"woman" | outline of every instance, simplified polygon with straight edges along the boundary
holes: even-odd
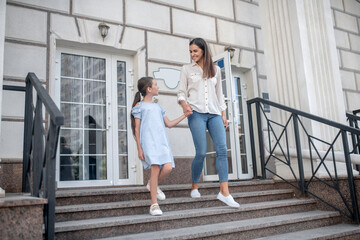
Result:
[[[221,73],[220,68],[213,63],[207,44],[202,38],[194,38],[189,45],[190,53],[193,63],[182,66],[178,97],[178,103],[182,106],[184,114],[188,116],[190,112],[194,113],[188,117],[188,123],[193,139],[196,151],[196,155],[192,163],[192,190],[190,194],[192,198],[200,198],[201,194],[198,190],[198,183],[202,170],[207,148],[206,137],[206,129],[208,129],[216,150],[216,168],[218,173],[220,184],[220,191],[217,198],[229,206],[238,208],[239,205],[229,193],[228,184],[228,163],[227,156],[226,135],[225,130],[228,125],[225,113],[226,106],[222,90],[221,77]]]

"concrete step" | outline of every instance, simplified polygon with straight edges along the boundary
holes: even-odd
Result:
[[[339,213],[330,211],[309,211],[305,212],[295,213],[259,218],[240,220],[236,221],[202,225],[190,227],[158,231],[118,236],[107,238],[104,239],[109,240],[120,240],[124,239],[131,240],[140,240],[147,239],[147,240],[180,239],[251,239],[259,237],[264,237],[276,234],[302,230],[312,228],[327,226],[334,224],[338,224],[341,220]]]
[[[155,217],[148,214],[149,206],[146,207],[148,213],[139,215],[130,215],[73,221],[61,222],[57,222],[55,226],[56,239],[89,239],[137,233],[167,230],[177,228],[185,228],[198,225],[200,228],[202,224],[219,224],[227,221],[229,225],[233,225],[233,221],[246,220],[253,218],[258,218],[305,211],[314,210],[316,205],[316,201],[311,199],[288,199],[284,200],[241,204],[240,208],[236,209],[225,206],[217,207],[205,207],[192,209],[173,211],[164,211],[164,215]]]
[[[56,221],[59,222],[71,220],[76,220],[106,217],[141,214],[147,214],[150,206],[149,193],[147,193],[147,200],[139,200],[115,202],[98,203],[60,206],[56,206]],[[198,199],[189,198],[189,196],[185,197],[168,198],[165,200],[159,202],[162,210],[166,212],[187,209],[205,208],[209,207],[224,206],[224,204],[217,199],[215,194],[213,195],[202,195],[202,197]],[[232,193],[233,198],[241,204],[257,202],[271,201],[285,199],[293,198],[293,191],[289,189],[280,189],[278,190],[269,190],[235,193],[237,192]]]
[[[56,205],[59,206],[79,204],[115,202],[123,201],[142,200],[149,199],[149,193],[145,186],[132,186],[130,187],[120,187],[98,188],[67,189],[58,189],[56,192]],[[245,192],[267,190],[274,189],[274,180],[250,180],[248,181],[229,182],[229,188],[231,192]],[[178,185],[162,185],[160,186],[168,198],[181,197],[188,197],[190,193],[191,184],[182,184]],[[202,195],[216,195],[219,191],[219,183],[199,183],[199,190]]]
[[[360,239],[360,226],[352,224],[346,224],[342,223],[344,224],[339,224],[323,227],[306,230],[276,235],[264,237],[265,238],[258,238],[255,240],[282,240],[295,239],[299,240],[312,239],[320,240],[333,239]]]

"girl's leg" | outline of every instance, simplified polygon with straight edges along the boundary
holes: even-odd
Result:
[[[172,170],[172,163],[167,163],[163,165],[160,171],[160,173],[158,177],[158,180],[159,182],[167,176]]]
[[[228,183],[228,164],[227,153],[226,138],[226,134],[225,130],[221,116],[217,115],[212,115],[208,121],[208,129],[214,145],[216,153],[216,168],[218,173],[220,184],[220,192],[225,196],[229,196]]]
[[[192,163],[192,182],[193,184],[192,189],[197,189],[198,187],[197,185],[199,181],[203,167],[203,163],[206,155],[206,124],[207,114],[202,114],[198,113],[195,111],[193,111],[193,114],[188,117],[188,124],[192,135],[196,153],[195,157]]]
[[[157,203],[157,194],[158,178],[160,173],[160,169],[159,165],[151,165],[151,170],[149,183],[150,187],[150,192],[152,204]]]

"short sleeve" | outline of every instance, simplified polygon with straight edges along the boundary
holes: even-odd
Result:
[[[131,112],[135,119],[136,118],[141,119],[141,112],[140,105],[135,106],[133,107]]]
[[[164,118],[165,116],[165,110],[161,107],[159,106],[161,110],[162,117]]]

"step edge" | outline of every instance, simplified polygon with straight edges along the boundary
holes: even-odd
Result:
[[[325,231],[332,227],[341,226],[352,226],[351,228],[343,229],[344,230],[340,229],[337,233],[326,231],[328,232],[321,232],[321,237],[320,235],[316,236],[312,235],[314,238],[319,240],[322,239],[327,239],[326,237],[330,236],[333,237],[339,237],[346,236],[350,234],[359,233],[360,235],[360,226],[356,226],[355,224],[346,224],[342,223],[340,224],[336,224],[323,227],[321,227],[310,229],[305,230],[286,233],[282,234],[278,234],[254,239],[255,240],[269,240],[284,239],[288,239],[288,237],[297,237],[292,235],[297,234],[302,234],[302,235],[313,232],[314,231],[319,234],[319,230],[321,230]]]
[[[123,206],[121,207],[128,207],[131,205],[136,207],[143,206],[147,206],[149,201],[150,200],[145,199],[141,200],[124,201],[114,202],[106,202],[96,203],[80,204],[70,205],[56,206],[55,209],[56,213],[65,212],[73,212],[86,211],[86,209],[92,209],[96,205],[100,206],[112,204],[118,204]],[[293,190],[280,189],[278,190],[255,191],[257,193],[252,192],[236,193],[232,193],[233,198],[243,198],[256,197],[271,196],[285,194],[289,194],[293,193]],[[162,203],[169,204],[173,204],[185,202],[194,202],[203,201],[216,200],[216,195],[203,195],[200,199],[196,199],[188,197],[181,197],[169,198],[162,201]],[[70,210],[76,208],[82,208],[85,210],[74,211],[76,210],[70,211]],[[96,208],[100,210],[102,208]],[[102,209],[107,209],[106,207]]]
[[[134,192],[136,193],[149,192],[144,185],[135,185],[137,186],[125,187],[107,188],[103,189],[99,188],[95,188],[91,189],[91,188],[72,190],[71,189],[67,190],[61,189],[62,190],[57,190],[56,194],[56,198],[62,198],[83,196],[87,196],[102,195],[106,194],[109,195],[113,195],[121,193],[130,193]],[[275,184],[273,180],[253,180],[249,181],[228,182],[230,188],[244,185],[246,186],[271,185]],[[191,183],[187,184],[165,185],[159,185],[163,190],[170,191],[189,190],[190,192],[191,187]],[[212,188],[218,188],[220,183],[199,183],[199,188],[205,189]]]
[[[341,215],[335,212],[323,211],[308,211],[312,213],[316,213],[316,215],[311,215],[304,217],[300,219],[295,217],[287,220],[278,220],[269,222],[261,223],[256,223],[252,225],[248,226],[232,227],[225,225],[228,223],[213,224],[205,225],[183,228],[168,230],[161,231],[157,231],[158,234],[169,237],[171,237],[165,233],[172,233],[171,238],[175,238],[188,239],[183,237],[186,236],[190,238],[188,234],[183,232],[191,232],[190,229],[196,229],[195,233],[190,234],[191,238],[200,238],[216,236],[224,234],[229,234],[237,232],[246,231],[253,231],[259,229],[269,228],[284,225],[300,223],[312,221],[323,220],[330,218],[337,217]],[[136,236],[142,237],[155,232],[144,232],[146,233],[132,234],[120,236],[119,235],[120,239],[124,237],[128,238]],[[278,218],[282,216],[294,215],[292,214],[285,215],[280,215],[276,216],[266,217],[264,218],[272,218],[272,220],[276,217]],[[249,220],[241,220],[239,221],[232,221],[233,225],[236,225],[236,222],[249,221]],[[250,219],[250,221],[255,222],[258,218],[254,219]],[[167,238],[156,238],[159,239],[169,239]],[[214,229],[210,232],[209,229]],[[302,213],[308,213],[307,211]],[[188,231],[185,230],[188,229]]]
[[[102,228],[103,227],[114,226],[122,226],[134,224],[139,224],[151,222],[160,222],[164,221],[173,220],[211,216],[219,215],[224,214],[224,210],[227,214],[236,212],[240,213],[245,212],[251,212],[256,210],[260,211],[270,209],[288,207],[301,206],[305,205],[316,204],[316,201],[310,200],[305,200],[301,201],[297,201],[291,202],[287,204],[277,203],[275,201],[263,202],[260,203],[269,203],[268,205],[258,206],[241,207],[238,209],[233,209],[226,206],[205,208],[203,208],[208,210],[201,213],[198,212],[194,213],[187,213],[180,215],[176,215],[176,212],[182,212],[180,211],[172,211],[173,215],[168,216],[152,217],[146,214],[136,215],[138,217],[135,219],[131,219],[131,215],[119,216],[117,217],[99,218],[95,220],[99,220],[95,224],[94,222],[95,219],[91,219],[68,221],[55,223],[56,229],[58,230],[61,228],[70,228],[65,231],[83,230],[82,228],[86,226],[89,227],[85,229],[93,228],[92,225],[103,224]],[[77,223],[81,223],[84,225],[77,225]],[[222,213],[217,211],[222,210]]]

